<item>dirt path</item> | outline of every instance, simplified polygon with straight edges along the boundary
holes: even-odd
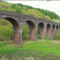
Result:
[[[58,40],[54,41],[54,43],[60,43],[60,41],[56,41]]]

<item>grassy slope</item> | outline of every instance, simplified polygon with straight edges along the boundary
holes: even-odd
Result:
[[[44,40],[39,40],[41,41],[31,42],[27,42],[24,46],[23,44],[22,50],[25,52],[30,52],[31,54],[32,55],[28,54],[24,54],[24,53],[21,55],[29,56],[33,55],[34,56],[40,56],[49,55],[60,56],[60,44],[54,43],[54,41],[50,40],[52,41]]]
[[[9,54],[10,54],[14,53],[18,51],[22,51],[20,54],[20,56],[33,56],[31,55],[36,56],[42,56],[49,55],[60,56],[60,44],[54,43],[54,41],[50,40],[52,41],[46,40],[39,40],[41,41],[32,42],[34,41],[29,41],[24,44],[23,44],[22,48],[16,48],[18,47],[11,44],[4,42],[0,42],[0,55]]]
[[[46,15],[44,15],[42,11],[40,11],[34,8],[28,7],[23,5],[18,5],[18,6],[17,5],[15,6],[6,2],[0,2],[0,10],[8,10],[8,11],[21,12],[28,15],[36,16],[36,17],[43,18],[43,19],[48,19],[48,20],[54,21],[54,22],[59,22],[59,19],[56,19],[54,18],[54,19],[51,19],[51,17],[50,16],[46,16],[48,14],[46,13]],[[47,12],[49,12],[47,11]],[[54,15],[53,16],[54,16]]]

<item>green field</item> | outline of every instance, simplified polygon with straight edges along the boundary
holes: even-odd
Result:
[[[58,43],[54,43],[54,41],[52,40],[38,40],[40,41],[31,42],[31,41],[24,44],[22,48],[21,47],[22,50],[27,52],[27,51],[32,53],[34,55],[38,56],[51,55],[49,54],[53,55],[60,56],[60,44]],[[39,53],[40,53],[40,54],[39,55]],[[28,55],[29,55],[29,54],[28,53]]]
[[[49,55],[60,56],[60,43],[56,43],[52,40],[40,40],[36,41],[35,42],[33,41],[29,41],[25,42],[22,46],[22,48],[19,48],[11,43],[1,42],[0,43],[0,52],[1,56],[3,54],[10,54],[11,52],[11,54],[19,51],[23,51],[19,54],[22,56],[32,56],[30,55],[37,56],[42,56]],[[25,52],[28,52],[32,54],[25,54]],[[2,51],[1,52],[1,50],[2,50]]]
[[[3,41],[5,42],[0,42],[0,56],[11,54],[13,54],[19,51],[19,47],[18,49],[17,47],[14,43],[13,45],[12,42],[7,42]]]

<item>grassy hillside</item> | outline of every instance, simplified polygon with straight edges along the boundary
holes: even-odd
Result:
[[[49,21],[59,22],[60,18],[56,13],[46,10],[37,8],[33,8],[33,7],[21,4],[12,4],[5,2],[0,2],[0,10],[6,10],[15,12],[19,13],[23,13],[29,15],[30,15],[41,18],[51,20]]]

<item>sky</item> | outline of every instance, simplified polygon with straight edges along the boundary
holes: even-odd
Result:
[[[18,1],[14,0],[16,1],[12,1],[10,0],[9,2],[9,0],[6,2],[13,3],[22,3],[22,4],[31,6],[37,8],[41,8],[47,10],[52,11],[59,15],[60,17],[60,1],[24,1],[20,0],[22,1],[16,0]]]

